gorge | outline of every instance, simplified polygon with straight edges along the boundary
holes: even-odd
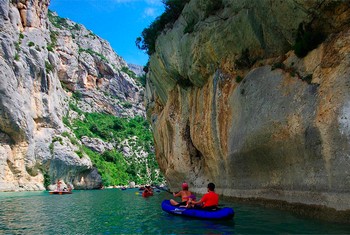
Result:
[[[116,54],[108,43],[83,26],[48,11],[50,0],[0,0],[0,191],[24,191],[41,190],[52,187],[57,179],[72,183],[75,189],[94,189],[114,177],[99,174],[94,156],[109,158],[109,151],[118,150],[127,160],[136,155],[142,170],[131,167],[129,171],[136,175],[147,175],[147,180],[160,174],[152,161],[153,143],[148,136],[144,136],[146,144],[134,149],[140,137],[107,141],[116,135],[114,131],[127,125],[115,119],[103,127],[96,113],[135,120],[146,115],[151,125],[154,137],[154,150],[158,164],[171,190],[175,191],[183,181],[188,182],[191,190],[197,193],[205,193],[208,182],[214,182],[219,195],[237,199],[275,205],[327,220],[350,223],[350,98],[349,94],[350,56],[350,7],[348,1],[315,0],[311,1],[295,0],[273,1],[189,0],[177,20],[168,24],[157,37],[150,57],[145,91],[133,74],[128,64]],[[96,120],[96,125],[85,126],[85,119]],[[107,138],[96,138],[92,131]],[[119,159],[109,159],[111,165]],[[91,133],[87,137],[81,133]]]

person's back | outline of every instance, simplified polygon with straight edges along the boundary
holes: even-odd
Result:
[[[179,203],[172,199],[170,199],[170,203],[175,206],[184,206],[186,205],[188,200],[192,193],[189,191],[188,190],[188,185],[187,183],[183,183],[182,185],[182,189],[181,191],[177,193],[173,193],[174,198],[175,197],[180,197],[181,195],[181,203]]]
[[[182,202],[187,201],[192,194],[190,191],[186,190],[182,190],[181,192],[180,190],[182,201]]]
[[[204,203],[203,206],[203,208],[212,207],[217,207],[218,205],[219,198],[218,194],[217,194],[213,191],[209,191],[209,192],[205,194],[202,198],[202,202]]]
[[[207,189],[208,187],[208,193],[204,194],[204,195],[200,200],[196,202],[196,201],[191,202],[191,204],[195,205],[199,204],[203,205],[201,207],[205,209],[208,209],[217,208],[219,200],[219,195],[215,193],[215,186],[213,183],[209,183]]]

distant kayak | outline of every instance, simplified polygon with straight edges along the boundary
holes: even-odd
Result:
[[[220,208],[219,208],[215,210],[208,210],[192,208],[177,207],[172,205],[171,204],[169,200],[164,200],[161,205],[163,210],[169,213],[177,215],[181,215],[184,216],[197,218],[202,219],[215,219],[213,220],[220,219],[231,219],[234,217],[234,213],[233,209],[228,207]]]
[[[49,194],[60,194],[58,195],[67,194],[72,194],[72,192],[70,191],[49,191]]]

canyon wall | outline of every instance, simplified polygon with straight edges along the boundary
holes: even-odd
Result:
[[[145,94],[147,102],[146,111],[154,131],[157,160],[169,183],[172,190],[177,190],[183,181],[187,181],[194,192],[205,193],[208,182],[215,182],[217,193],[230,197],[252,199],[262,199],[319,206],[342,212],[350,210],[350,67],[350,26],[350,10],[348,1],[300,1],[296,0],[276,1],[224,1],[214,11],[209,7],[213,1],[192,0],[185,7],[180,17],[173,25],[166,28],[157,39],[155,52],[150,56],[150,70]],[[323,39],[312,47],[301,51],[298,46],[312,37]]]
[[[128,74],[122,71],[128,71],[127,63],[115,53],[107,41],[102,39],[83,26],[67,19],[60,18],[54,12],[48,12],[49,0],[16,0],[12,1],[0,0],[0,38],[1,42],[0,51],[0,191],[45,190],[44,183],[53,189],[58,178],[65,183],[71,183],[77,189],[89,189],[101,187],[101,177],[88,156],[80,151],[81,142],[75,138],[73,132],[63,121],[82,117],[69,106],[78,107],[85,112],[101,112],[123,117],[144,116],[143,97],[143,90]],[[124,108],[126,102],[129,108]]]

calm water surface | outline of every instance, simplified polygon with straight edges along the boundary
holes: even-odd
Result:
[[[141,197],[136,189],[130,189],[123,191],[119,189],[105,189],[107,190],[80,191],[76,190],[70,195],[50,195],[46,192],[0,193],[0,234],[350,234],[350,225],[330,223],[296,217],[286,212],[258,207],[222,201],[219,202],[235,209],[236,216],[233,220],[225,221],[210,221],[187,218],[171,215],[162,211],[160,205],[162,200],[172,198],[171,194],[163,191],[155,193],[153,197],[145,198]]]

